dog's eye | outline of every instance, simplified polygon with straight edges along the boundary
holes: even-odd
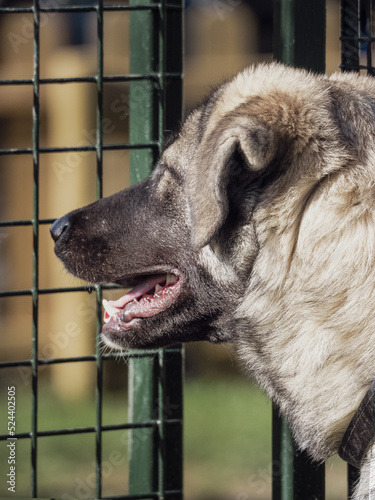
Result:
[[[165,164],[160,164],[159,169],[160,167],[159,177],[160,175],[159,179],[167,179],[171,180],[174,179],[175,183],[180,184],[182,184],[182,179],[181,177],[176,170],[170,167],[169,165]]]

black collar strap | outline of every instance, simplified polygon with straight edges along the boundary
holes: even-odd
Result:
[[[360,404],[351,421],[343,437],[338,453],[341,458],[355,467],[360,468],[365,457],[371,445],[375,435],[375,380]]]

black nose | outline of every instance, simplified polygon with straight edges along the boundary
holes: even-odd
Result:
[[[68,230],[70,226],[70,220],[69,215],[64,215],[64,216],[54,222],[50,229],[51,235],[52,237],[55,242],[60,238],[62,234]]]

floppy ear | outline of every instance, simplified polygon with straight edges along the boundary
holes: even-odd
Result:
[[[236,183],[236,172],[239,168],[238,162],[234,161],[234,155],[241,153],[235,157],[241,159],[249,171],[249,174],[266,168],[275,155],[276,146],[273,131],[264,123],[258,123],[245,115],[233,119],[223,118],[217,127],[204,137],[194,158],[193,164],[188,176],[188,196],[192,225],[192,233],[193,243],[197,248],[201,248],[207,244],[225,221],[228,211],[227,187],[230,179]]]

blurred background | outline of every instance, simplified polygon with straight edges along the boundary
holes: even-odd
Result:
[[[267,500],[271,494],[271,404],[242,374],[229,346],[213,346],[203,343],[186,346],[186,376],[184,418],[185,460],[185,500]],[[184,97],[186,110],[194,106],[214,86],[250,64],[272,60],[272,0],[187,0],[185,20]],[[39,430],[95,425],[95,366],[89,362],[41,366],[39,394]],[[41,17],[41,78],[79,77],[96,74],[96,17],[94,13],[79,14],[45,13]],[[40,295],[38,356],[43,359],[95,354],[94,296],[83,293]],[[96,89],[93,83],[71,83],[63,85],[41,85],[40,146],[47,147],[94,145],[96,141]],[[44,153],[40,158],[40,218],[52,219],[96,199],[96,152],[74,152]],[[94,438],[90,435],[40,439],[38,457],[43,476],[39,485],[40,497],[89,498],[93,496]],[[33,75],[33,25],[32,14],[0,14],[0,79],[30,79]],[[32,219],[33,210],[32,187],[32,156],[28,154],[0,156],[0,219],[4,221]],[[25,290],[32,287],[32,226],[0,227],[0,291]],[[32,148],[32,85],[0,86],[0,148]],[[32,300],[27,295],[0,297],[0,361],[30,360]],[[128,73],[128,36],[129,16],[128,12],[106,12],[104,19],[104,75],[115,75]],[[104,143],[128,142],[128,83],[106,83],[104,94]],[[31,368],[19,367],[0,370],[0,434],[6,434],[5,398],[7,385],[17,385],[17,432],[29,432],[31,409],[30,396]],[[127,479],[127,435],[120,431],[106,434],[104,443],[103,494],[107,496],[124,493]],[[120,359],[105,363],[104,425],[120,423],[127,419],[127,365]],[[66,273],[54,255],[48,224],[40,228],[39,288],[76,286],[78,281]],[[104,151],[104,197],[128,185],[128,151]],[[327,0],[327,73],[338,70],[340,60],[339,45],[340,12],[338,0]],[[345,498],[344,465],[335,457],[327,465],[327,499],[334,500]],[[23,486],[22,477],[29,478],[29,460],[21,460],[30,453],[30,441],[18,442],[18,479],[17,496],[28,496],[27,480]],[[41,6],[69,5],[69,0],[41,0]],[[29,1],[0,1],[1,6],[31,6]],[[7,453],[0,452],[0,470],[4,470]],[[5,481],[0,483],[0,496],[7,496]],[[105,291],[105,298],[114,297],[113,292]]]

